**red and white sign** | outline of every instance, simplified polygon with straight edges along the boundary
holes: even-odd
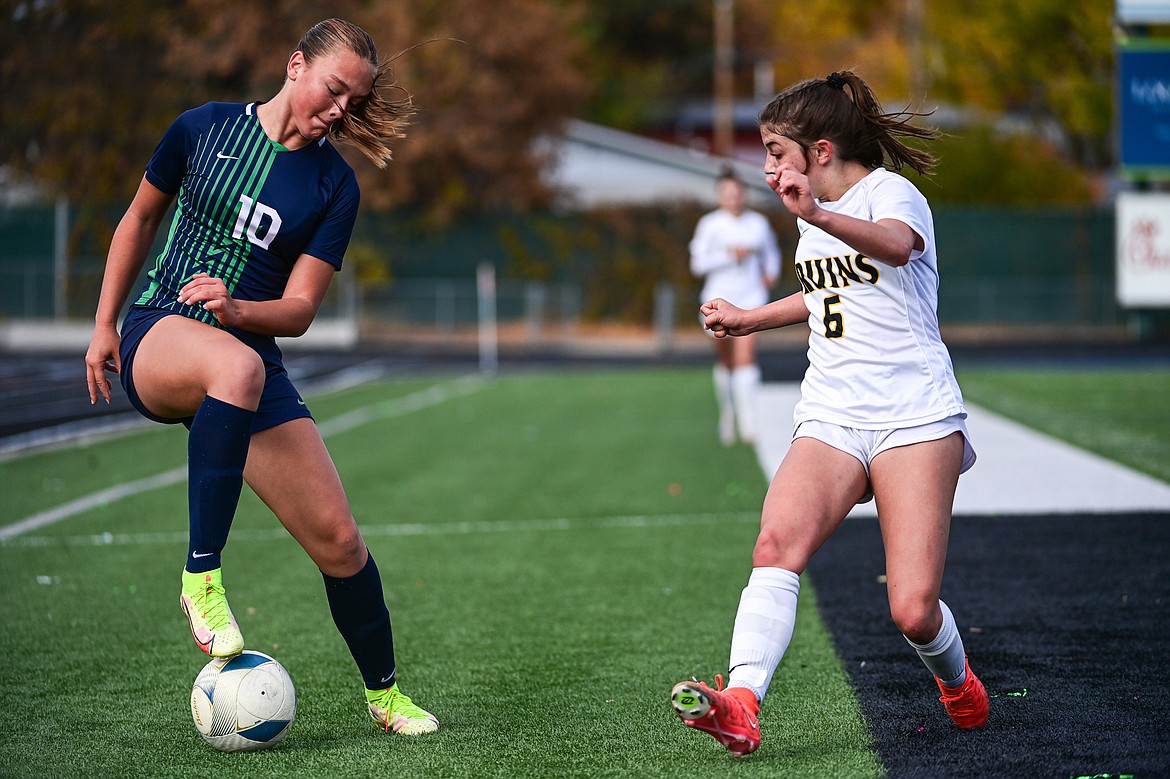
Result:
[[[1156,193],[1125,192],[1118,195],[1116,202],[1116,230],[1117,298],[1120,305],[1128,307],[1170,307],[1170,194]]]

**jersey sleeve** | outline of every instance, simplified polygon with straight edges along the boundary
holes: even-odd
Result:
[[[912,183],[900,174],[891,172],[877,183],[871,194],[870,208],[872,221],[876,222],[883,219],[894,219],[908,225],[922,240],[924,245],[922,252],[915,252],[916,257],[933,249],[929,245],[933,237],[932,219],[926,199]]]
[[[157,146],[152,157],[147,166],[145,177],[150,183],[161,191],[173,195],[178,193],[188,166],[188,159],[192,152],[198,136],[197,127],[208,106],[185,111],[172,123]]]
[[[734,264],[730,259],[724,247],[717,244],[716,237],[717,226],[716,222],[717,212],[712,212],[701,217],[696,226],[695,232],[689,245],[690,263],[691,274],[701,279],[720,267]]]
[[[360,202],[360,190],[352,169],[348,169],[340,180],[322,220],[316,231],[302,252],[329,263],[339,270],[350,241]]]
[[[761,214],[762,227],[764,238],[762,248],[762,256],[764,274],[774,280],[779,280],[781,276],[781,270],[782,256],[775,233],[766,217]]]

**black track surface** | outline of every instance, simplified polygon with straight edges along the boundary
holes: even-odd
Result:
[[[808,568],[822,613],[858,695],[875,744],[890,777],[1149,777],[1170,777],[1170,687],[1166,659],[1170,644],[1170,513],[1033,517],[955,518],[942,596],[955,614],[972,667],[992,695],[989,725],[980,731],[959,731],[947,719],[929,673],[889,620],[880,534],[876,519],[848,519]]]

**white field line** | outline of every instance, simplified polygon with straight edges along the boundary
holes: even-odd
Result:
[[[758,522],[758,512],[750,512],[620,516],[591,518],[562,518],[548,519],[388,524],[359,526],[364,537],[445,536],[479,534],[554,532],[607,528],[657,528]],[[46,536],[0,539],[0,548],[24,548],[95,546],[126,546],[186,543],[188,537],[184,530],[152,533],[97,534],[64,536]],[[233,544],[262,541],[293,540],[281,526],[263,530],[233,529],[231,536]]]
[[[0,463],[11,461],[32,453],[39,453],[108,441],[128,434],[140,432],[157,424],[133,411],[127,411],[110,417],[74,421],[9,437],[0,442]],[[319,396],[338,392],[376,380],[388,374],[384,368],[368,362],[342,369],[322,378],[298,381],[297,385],[306,396]]]
[[[186,467],[181,467],[154,476],[114,486],[66,503],[52,509],[36,514],[10,525],[0,528],[0,543],[6,542],[10,539],[27,532],[41,528],[67,518],[136,494],[180,483],[186,479]]]
[[[408,395],[358,409],[321,423],[318,427],[323,437],[339,434],[374,421],[404,416],[444,402],[471,394],[484,386],[484,382],[476,376],[466,376],[442,384],[438,384]],[[23,534],[55,523],[59,521],[130,496],[179,483],[186,479],[186,466],[157,475],[113,486],[25,518],[12,524],[0,527],[0,545]]]
[[[954,516],[1004,516],[1138,512],[1170,512],[1170,484],[1021,425],[974,404],[967,404],[969,415],[967,423],[978,459],[973,468],[960,478],[954,504]],[[756,446],[758,463],[770,481],[791,442],[793,411],[801,395],[798,383],[769,383],[760,388],[760,438]],[[849,516],[876,516],[876,507],[873,501],[854,507]]]

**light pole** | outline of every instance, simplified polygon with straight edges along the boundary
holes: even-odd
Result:
[[[723,156],[732,156],[734,143],[733,105],[734,99],[733,67],[734,63],[734,0],[714,0],[714,107],[713,130],[713,150],[715,154]]]

